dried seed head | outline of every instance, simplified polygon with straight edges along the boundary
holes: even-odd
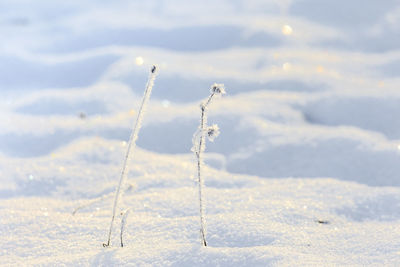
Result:
[[[220,84],[214,83],[211,87],[211,93],[215,94],[216,95],[224,95],[226,93],[225,90],[224,84]]]
[[[217,124],[213,124],[212,126],[208,126],[206,130],[207,132],[208,139],[212,142],[213,142],[216,137],[220,134],[219,128]]]

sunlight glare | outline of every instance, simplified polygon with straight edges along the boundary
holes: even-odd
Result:
[[[292,27],[289,25],[284,25],[282,28],[282,33],[285,35],[291,35],[293,31]]]
[[[139,57],[141,56],[137,57],[136,56],[136,61],[135,59],[136,65],[140,66],[143,65],[144,61],[143,57]]]
[[[316,68],[317,72],[321,73],[324,72],[324,67],[320,65],[316,67],[318,68],[317,69]]]
[[[292,67],[290,63],[287,62],[282,65],[282,69],[285,71],[289,71],[291,68]]]

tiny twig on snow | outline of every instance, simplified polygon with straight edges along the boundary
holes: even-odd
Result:
[[[127,219],[128,213],[129,215],[130,208],[121,213],[122,217],[121,222],[120,239],[121,248],[122,247],[124,247],[123,240],[123,235]]]
[[[79,206],[74,209],[72,213],[73,216],[80,210],[84,208],[90,207],[90,206],[95,204],[104,200],[112,197],[114,193],[112,192],[107,194],[106,194],[100,197],[90,200],[86,203]],[[132,190],[134,186],[131,184],[126,188],[125,193],[128,192],[132,191]]]

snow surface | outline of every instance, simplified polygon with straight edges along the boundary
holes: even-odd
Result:
[[[400,4],[398,0],[378,1],[289,0],[189,1],[172,0],[126,1],[52,1],[2,0],[0,4],[0,205],[0,265],[7,266],[317,266],[398,266],[400,262],[400,120],[398,116],[400,109]],[[137,113],[150,67],[155,62],[160,68],[135,150],[129,163],[128,182],[121,209],[131,208],[127,222],[123,248],[119,247],[119,216],[116,221],[111,247],[103,248],[111,218],[113,197],[132,125]],[[192,136],[197,127],[200,114],[199,104],[207,95],[213,82],[225,83],[227,95],[213,102],[209,111],[209,124],[218,123],[221,133],[213,143],[207,142],[204,169],[208,247],[202,247],[200,241],[195,156],[190,152]]]

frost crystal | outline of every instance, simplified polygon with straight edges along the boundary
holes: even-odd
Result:
[[[213,124],[213,125],[208,127],[206,130],[207,130],[207,134],[208,138],[212,143],[216,137],[220,134],[219,128],[217,124]]]
[[[224,84],[220,84],[214,83],[211,87],[211,93],[212,93],[216,95],[223,95],[227,92],[225,92]]]

